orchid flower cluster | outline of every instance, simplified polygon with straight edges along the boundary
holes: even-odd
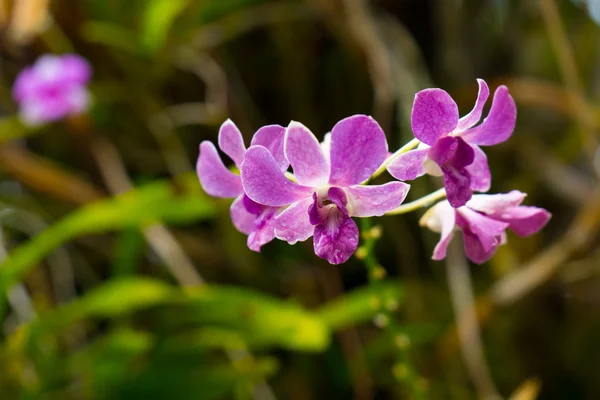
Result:
[[[255,133],[247,149],[242,134],[233,122],[227,119],[219,129],[218,146],[234,163],[241,174],[234,173],[225,166],[214,144],[208,141],[201,142],[197,170],[202,187],[211,196],[234,199],[230,211],[233,224],[241,232],[248,235],[247,244],[250,249],[256,251],[275,238],[294,244],[312,237],[315,254],[333,264],[341,264],[348,260],[358,247],[360,231],[352,217],[371,217],[397,213],[410,188],[409,181],[425,174],[442,176],[447,199],[433,206],[421,219],[421,224],[442,235],[434,250],[433,259],[442,260],[455,231],[462,231],[466,256],[477,264],[488,260],[500,245],[506,242],[506,228],[523,237],[539,231],[551,217],[545,209],[521,205],[526,194],[516,191],[497,195],[475,194],[490,190],[491,176],[486,156],[480,147],[501,143],[511,137],[516,121],[516,106],[506,87],[502,85],[496,90],[488,116],[479,124],[484,106],[489,96],[489,89],[484,80],[478,80],[479,90],[475,106],[469,114],[459,119],[457,104],[443,89],[426,89],[416,94],[410,122],[416,139],[389,155],[385,133],[374,119],[365,115],[354,115],[338,122],[321,143],[304,124],[293,121],[286,127],[275,125],[264,126]],[[367,185],[368,181],[386,169],[397,180],[381,185]]]

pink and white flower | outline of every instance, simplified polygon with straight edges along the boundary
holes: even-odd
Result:
[[[432,259],[437,260],[445,259],[447,247],[457,230],[462,231],[466,256],[475,263],[480,264],[490,259],[500,245],[506,243],[506,235],[505,230],[509,229],[519,236],[523,237],[531,235],[542,229],[552,216],[549,212],[541,208],[521,205],[527,194],[515,190],[506,194],[484,195],[474,195],[463,207],[453,208],[448,201],[443,201],[430,208],[421,219],[420,224],[427,227],[433,231],[441,233],[441,237],[434,250]]]
[[[436,88],[422,90],[415,95],[411,118],[412,129],[416,138],[421,141],[419,148],[403,153],[393,160],[387,167],[391,175],[402,181],[412,180],[427,173],[436,176],[443,176],[446,191],[449,203],[456,208],[464,205],[471,197],[474,191],[485,192],[489,190],[491,182],[491,176],[486,156],[479,146],[489,146],[503,142],[511,136],[516,122],[516,106],[506,87],[501,85],[495,92],[490,112],[480,125],[475,126],[480,120],[484,106],[489,96],[489,89],[485,81],[478,79],[479,87],[478,97],[474,107],[470,113],[459,119],[458,106],[446,91]]]
[[[320,144],[312,132],[299,122],[291,122],[285,132],[284,153],[293,170],[296,182],[288,180],[271,151],[261,146],[250,146],[241,168],[241,174],[244,191],[254,202],[271,207],[288,207],[275,217],[275,236],[292,244],[313,237],[315,254],[333,264],[346,262],[356,249],[359,241],[359,230],[351,217],[364,217],[379,216],[399,206],[405,198],[410,186],[401,182],[392,182],[382,185],[361,186],[381,165],[389,154],[385,134],[375,120],[366,115],[355,115],[339,121],[333,128],[327,142]]]
[[[274,219],[281,207],[271,207],[256,203],[246,196],[244,194],[241,178],[226,168],[222,161],[214,144],[209,141],[203,141],[200,145],[200,152],[197,162],[196,170],[203,189],[211,196],[225,198],[235,198],[230,208],[230,213],[233,224],[241,232],[248,235],[247,244],[251,250],[259,252],[261,246],[273,240],[275,224]],[[261,128],[254,134],[250,146],[259,146],[270,154],[274,161],[275,167],[282,173],[288,168],[289,164],[285,158],[283,151],[283,143],[285,128],[278,125],[269,125]],[[220,126],[218,138],[218,144],[221,150],[232,159],[235,165],[240,168],[246,156],[246,149],[241,132],[233,122],[229,119]]]

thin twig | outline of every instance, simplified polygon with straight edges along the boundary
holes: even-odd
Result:
[[[554,0],[540,0],[540,8],[547,27],[548,32],[558,60],[562,77],[569,90],[569,98],[578,123],[583,147],[591,163],[593,164],[595,153],[598,147],[598,143],[594,127],[595,123],[594,118],[584,94],[583,85],[579,76],[574,56],[558,11]]]
[[[392,72],[392,62],[390,54],[383,40],[379,31],[375,17],[368,1],[364,0],[343,0],[348,25],[356,43],[360,45],[367,59],[368,67],[374,91],[374,115],[386,132],[391,124],[395,95],[395,84]]]
[[[202,285],[204,281],[180,246],[165,226],[160,224],[155,224],[144,229],[144,235],[152,247],[169,269],[180,285],[185,286],[197,286]],[[127,174],[124,164],[113,145],[102,137],[95,135],[91,139],[90,148],[106,185],[111,192],[115,195],[131,190],[133,186]]]

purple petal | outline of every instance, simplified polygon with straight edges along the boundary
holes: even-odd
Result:
[[[90,102],[89,92],[85,87],[81,86],[74,86],[65,91],[64,95],[65,97],[65,101],[68,105],[68,110],[65,115],[69,114],[74,115],[79,114],[87,110],[89,106]]]
[[[89,62],[82,57],[76,54],[66,54],[61,57],[60,62],[61,64],[63,77],[71,83],[76,83],[82,85],[86,84],[90,80],[92,72]]]
[[[420,221],[420,226],[425,226],[435,232],[442,233],[439,241],[434,249],[432,259],[437,260],[443,260],[446,256],[447,248],[454,235],[454,232],[456,220],[455,218],[456,212],[447,201],[442,201],[435,205],[424,214]]]
[[[271,153],[282,171],[288,170],[289,163],[284,154],[284,146],[285,128],[279,125],[266,125],[257,130],[252,139],[251,145],[260,145],[268,149]]]
[[[37,78],[41,82],[56,82],[61,81],[64,76],[63,72],[62,67],[61,57],[53,54],[44,54],[38,58],[33,66],[34,72]]]
[[[276,219],[275,234],[278,239],[286,241],[292,245],[299,241],[305,241],[313,235],[314,227],[310,222],[308,215],[309,208],[313,203],[313,199],[309,197],[293,204],[292,204],[277,216]]]
[[[200,154],[197,162],[196,169],[200,182],[205,192],[212,196],[227,198],[233,198],[243,193],[243,189],[241,180],[239,176],[234,174],[226,168],[218,154],[216,147],[210,141],[203,141],[200,145]]]
[[[437,142],[439,138],[452,132],[456,127],[458,123],[458,107],[448,93],[441,89],[434,88],[422,90],[415,95],[411,117],[412,130],[416,138],[425,143],[432,146]]]
[[[239,168],[244,160],[246,150],[241,132],[239,130],[235,124],[228,118],[220,127],[218,137],[218,144],[220,149],[234,161],[235,165]]]
[[[314,186],[318,186],[326,184],[328,180],[330,167],[325,155],[322,153],[320,144],[311,131],[302,124],[293,120],[286,129],[285,140],[285,154],[291,165],[295,176],[299,183]]]
[[[448,200],[453,207],[457,208],[462,206],[472,197],[471,182],[471,176],[465,167],[471,164],[474,159],[474,150],[460,138],[452,137],[442,137],[433,147],[428,150],[428,157],[435,162],[441,167],[444,178],[444,186],[446,190]]]
[[[331,137],[331,149],[330,154],[331,170],[329,180],[330,185],[349,186],[359,184],[370,178],[387,157],[388,146],[384,132],[379,125],[373,118],[363,115],[354,115],[340,121],[333,127]]]
[[[246,156],[241,168],[241,174],[244,191],[251,199],[258,203],[265,205],[278,207],[290,204],[309,196],[314,192],[313,188],[299,185],[288,180],[280,169],[272,154],[265,147],[259,146],[252,146],[246,151]]]
[[[400,155],[387,166],[387,170],[394,178],[405,181],[414,179],[425,174],[425,168],[424,164],[427,157],[428,149],[417,149],[406,152]]]
[[[396,208],[403,202],[411,186],[401,182],[390,182],[383,185],[359,186],[361,185],[352,186],[345,189],[348,194],[350,209],[350,215],[354,217],[363,217],[382,216],[387,212]]]
[[[448,136],[440,139],[435,145],[428,149],[427,156],[441,166],[445,164],[449,164],[456,168],[463,168],[471,164],[474,160],[474,149],[461,138]]]
[[[315,226],[313,242],[316,255],[332,264],[341,264],[348,260],[358,246],[359,234],[358,228],[355,223],[350,217],[344,216],[340,210],[331,206],[327,220],[323,223]]]
[[[504,212],[506,209],[519,206],[527,194],[514,190],[508,193],[504,194],[483,195],[485,194],[474,195],[467,204],[468,207],[474,210],[490,215],[498,215]]]
[[[261,214],[267,206],[265,206],[255,202],[246,195],[243,195],[242,199],[243,205],[245,208],[247,212],[256,216]]]
[[[322,202],[319,202],[318,196],[315,191],[312,196],[312,201],[308,211],[310,225],[317,225],[322,223],[326,220],[328,213],[328,206],[327,208],[323,206]]]
[[[479,86],[478,96],[474,107],[470,113],[459,119],[458,124],[455,130],[459,132],[466,130],[470,128],[479,122],[485,104],[489,96],[489,88],[485,81],[481,79],[477,79]]]
[[[238,231],[247,235],[253,231],[255,227],[255,223],[256,215],[249,212],[246,208],[244,204],[243,197],[247,197],[244,195],[240,195],[235,199],[231,205],[230,210],[230,214],[233,224]]]
[[[261,246],[269,242],[275,238],[275,218],[279,208],[271,207],[265,207],[264,211],[255,219],[255,227],[249,235],[247,241],[247,246],[253,251],[260,252]]]
[[[333,187],[328,189],[328,199],[342,212],[344,216],[348,216],[347,203],[348,203],[345,191],[342,189],[337,187]]]
[[[464,250],[467,257],[472,261],[477,264],[481,264],[487,261],[493,256],[497,249],[502,243],[501,237],[500,239],[499,237],[495,244],[486,250],[477,236],[473,233],[469,231],[463,231]]]
[[[473,191],[486,192],[490,189],[491,183],[491,175],[485,152],[477,145],[470,145],[474,152],[474,158],[472,163],[466,167],[467,172],[471,175],[471,182],[470,186]]]
[[[544,209],[536,207],[526,206],[520,206],[518,207],[510,208],[502,213],[493,217],[509,223],[509,228],[519,236],[529,236],[541,230],[547,223],[551,217],[550,213]]]
[[[34,71],[31,67],[27,67],[22,70],[17,77],[13,86],[13,98],[19,103],[36,92],[36,88],[38,87],[38,81]]]
[[[476,236],[481,244],[481,248],[486,252],[500,244],[501,235],[510,224],[487,217],[466,207],[463,207],[457,210],[457,224],[465,231],[469,231]]]
[[[464,206],[472,196],[471,181],[470,176],[466,170],[467,169],[458,169],[451,167],[442,167],[444,175],[444,185],[449,203],[455,208]]]
[[[485,146],[494,145],[506,141],[511,135],[514,129],[516,122],[516,105],[506,86],[500,86],[495,92],[490,112],[481,125],[477,126],[462,133],[461,136],[469,143]]]

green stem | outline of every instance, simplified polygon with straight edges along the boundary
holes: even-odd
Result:
[[[402,205],[397,208],[386,213],[385,215],[396,215],[408,213],[420,208],[426,207],[437,201],[446,197],[446,193],[444,188],[442,188],[421,198],[411,202]]]
[[[371,179],[375,178],[382,174],[386,169],[387,165],[397,158],[398,156],[411,150],[418,146],[420,142],[417,138],[413,139],[402,147],[391,156],[387,158],[379,168],[372,176]]]
[[[390,299],[379,298],[377,303],[379,304],[380,312],[376,317],[374,322],[379,327],[389,336],[395,349],[395,362],[392,370],[392,374],[396,380],[403,384],[411,399],[424,399],[426,388],[423,383],[425,382],[418,374],[414,367],[409,355],[409,351],[410,342],[394,318],[394,307],[388,304]],[[367,269],[369,284],[374,287],[380,286],[384,280],[386,274],[385,269],[381,266],[374,253],[374,248],[377,240],[380,236],[380,232],[372,226],[369,218],[361,218],[361,230],[364,241],[362,248],[363,260]]]

